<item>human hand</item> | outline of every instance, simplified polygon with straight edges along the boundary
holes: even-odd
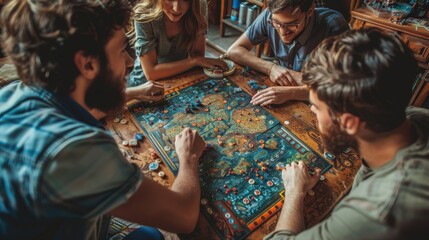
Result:
[[[163,99],[164,97],[164,88],[162,84],[155,82],[149,81],[141,85],[134,87],[130,87],[126,89],[127,100],[134,99],[136,99],[142,101],[158,101]]]
[[[289,100],[292,100],[290,92],[290,87],[280,86],[273,86],[275,87],[270,87],[257,92],[252,98],[253,99],[249,102],[255,105],[266,106],[272,104],[281,104]]]
[[[270,71],[269,76],[271,81],[281,86],[296,86],[300,84],[301,82],[302,77],[302,73],[297,71],[295,71],[282,67],[278,65],[273,65],[273,66]]]
[[[175,142],[175,148],[181,165],[186,164],[197,165],[202,153],[206,146],[206,143],[198,133],[196,130],[192,130],[189,128],[184,128],[180,134],[176,135]]]
[[[215,69],[221,69],[224,71],[228,70],[229,68],[226,62],[220,59],[209,58],[201,57],[197,57],[195,58],[194,58],[196,65],[204,68]]]
[[[285,169],[282,172],[282,177],[286,193],[286,196],[296,195],[300,195],[305,196],[305,194],[315,186],[320,177],[321,169],[316,169],[313,175],[310,174],[306,166],[303,161],[299,161],[298,163],[294,162],[287,164]]]

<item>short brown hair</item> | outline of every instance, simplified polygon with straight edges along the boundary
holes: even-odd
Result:
[[[302,12],[307,12],[310,8],[313,3],[313,0],[268,0],[268,9],[269,9],[271,13],[277,13],[285,9],[299,7]]]

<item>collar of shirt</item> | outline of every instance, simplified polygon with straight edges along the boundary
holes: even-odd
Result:
[[[308,25],[309,26],[306,26],[304,30],[297,38],[294,42],[296,41],[300,43],[301,46],[305,46],[305,45],[310,38],[313,28],[315,24],[315,19],[314,12],[313,14],[310,18]]]
[[[73,99],[71,97],[64,95],[57,96],[63,104],[64,108],[68,110],[75,118],[76,119],[85,123],[92,126],[102,129],[104,129],[104,127],[101,122],[96,119],[85,109]]]
[[[95,127],[102,129],[105,129],[101,122],[96,119],[85,109],[73,99],[69,96],[62,94],[58,93],[54,93],[48,90],[41,87],[32,87],[33,90],[37,92],[43,98],[56,103],[61,106],[62,110],[66,112],[69,116],[73,118],[89,125]]]

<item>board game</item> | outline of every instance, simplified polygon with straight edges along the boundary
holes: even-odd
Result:
[[[207,149],[200,160],[200,175],[202,191],[201,202],[201,212],[206,217],[221,239],[243,239],[281,208],[284,197],[284,189],[281,177],[281,169],[289,162],[303,160],[310,169],[320,168],[324,174],[332,165],[318,154],[313,151],[263,108],[249,104],[252,97],[227,78],[217,79],[207,78],[196,83],[177,88],[167,93],[165,101],[153,103],[138,103],[129,107],[131,112],[170,169],[177,175],[179,166],[177,156],[174,149],[175,136],[181,132],[184,127],[189,127],[198,131],[208,144]]]

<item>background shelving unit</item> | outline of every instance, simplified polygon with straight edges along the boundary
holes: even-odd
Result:
[[[420,69],[420,73],[415,81],[413,88],[413,94],[410,100],[409,104],[415,106],[429,108],[429,32],[423,28],[419,28],[409,25],[400,25],[391,22],[387,19],[375,16],[367,7],[362,7],[351,11],[352,21],[352,27],[355,29],[374,27],[382,29],[386,31],[396,32],[413,53],[418,62]]]
[[[231,15],[232,1],[233,0],[221,0],[220,19],[219,32],[220,30],[220,36],[223,37],[225,36],[225,27],[230,27],[237,30],[241,32],[243,32],[246,30],[246,26],[240,25],[239,26],[238,21],[231,20],[230,15]],[[260,9],[260,11],[264,10],[266,6],[265,1],[266,0],[257,1],[259,0],[245,0],[248,2],[252,4],[257,5]],[[256,56],[260,57],[265,43],[262,43],[257,46],[256,45],[255,54]]]

